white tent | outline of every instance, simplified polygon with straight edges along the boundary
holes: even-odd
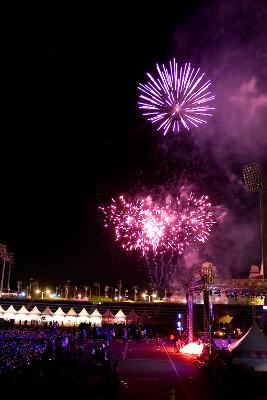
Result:
[[[98,310],[97,311],[97,307],[90,316],[89,321],[90,321],[92,325],[99,326],[101,326],[102,322],[102,316]]]
[[[68,325],[75,325],[75,324],[77,321],[77,314],[73,308],[69,308],[71,309],[65,314],[64,324],[65,323]]]
[[[53,314],[53,321],[55,321],[59,323],[62,323],[64,321],[65,313],[61,308],[62,307],[58,307],[58,308]]]
[[[114,314],[109,310],[111,309],[107,309],[105,313],[103,314],[102,319],[102,323],[108,324],[111,325],[109,324],[114,324]]]
[[[36,315],[40,315],[41,313],[41,311],[36,307],[38,306],[34,306],[34,307],[29,313],[29,314]]]
[[[126,323],[126,316],[121,309],[115,314],[114,318],[114,322],[117,323]]]
[[[232,359],[234,364],[243,364],[249,367],[253,367],[255,371],[267,371],[267,338],[264,334],[260,329],[255,320],[251,327],[245,335],[238,340],[233,343],[229,345],[229,349],[232,353]]]
[[[29,320],[38,321],[40,320],[40,317],[41,313],[37,307],[35,305],[34,308],[30,311],[28,316]]]
[[[77,319],[77,323],[86,322],[84,323],[89,323],[89,316],[90,316],[88,312],[87,312],[85,308],[83,308],[78,315]]]
[[[15,314],[16,316],[17,312],[13,306],[14,305],[10,305],[6,311],[5,310],[3,318],[8,320],[12,319],[15,319]]]
[[[22,306],[17,312],[15,316],[15,320],[16,322],[19,321],[23,321],[28,320],[28,316],[29,312],[26,308],[25,306]]]
[[[41,319],[47,321],[51,321],[53,320],[52,316],[53,318],[53,312],[49,309],[51,308],[47,307],[42,311],[41,315]]]
[[[141,322],[144,323],[149,323],[151,318],[149,315],[146,310],[144,311],[143,312],[140,317]]]
[[[140,319],[140,318],[133,309],[132,309],[128,315],[127,316],[127,323],[137,323]]]

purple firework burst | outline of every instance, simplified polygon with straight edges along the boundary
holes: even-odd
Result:
[[[200,73],[200,69],[195,69],[188,63],[183,66],[179,67],[175,59],[169,63],[169,70],[163,64],[161,68],[157,63],[158,78],[154,78],[151,74],[147,73],[149,80],[146,84],[139,84],[138,87],[140,93],[138,105],[140,109],[144,111],[143,114],[150,121],[158,125],[157,130],[163,129],[165,136],[169,130],[178,133],[185,129],[189,130],[190,125],[197,127],[203,123],[207,123],[206,117],[212,116],[211,111],[215,108],[208,105],[215,97],[209,90],[211,84],[211,80],[203,81],[204,73]]]

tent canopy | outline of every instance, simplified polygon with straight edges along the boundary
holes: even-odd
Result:
[[[64,315],[69,316],[77,316],[77,314],[73,308],[69,308],[71,309]]]
[[[137,322],[140,318],[133,309],[132,309],[128,315],[127,317],[127,321],[132,322]]]
[[[50,309],[49,307],[46,307],[42,312],[41,314],[43,315],[47,315],[52,316],[53,314],[53,313]]]
[[[17,314],[29,314],[29,311],[25,308],[27,307],[23,306],[17,311]]]
[[[229,350],[233,351],[242,352],[267,352],[267,338],[264,334],[260,329],[256,321],[254,321],[251,327],[245,335],[238,340],[233,343],[229,345]]]
[[[37,307],[38,306],[34,306],[34,308],[28,313],[31,314],[36,315],[40,315],[41,313]]]
[[[119,319],[120,318],[125,319],[126,317],[126,316],[121,309],[115,314],[115,319]]]
[[[97,307],[90,316],[91,317],[101,317],[102,319],[102,315],[97,309]]]
[[[80,312],[79,314],[78,312],[78,316],[83,317],[89,317],[89,313],[87,312],[85,308],[83,308]]]
[[[6,311],[5,312],[5,313],[16,314],[17,312],[13,306],[14,305],[10,305]]]
[[[140,320],[143,322],[141,323],[145,323],[149,322],[151,318],[147,312],[148,311],[143,311],[143,312],[140,317]]]
[[[62,307],[58,307],[58,309],[52,314],[55,316],[65,316],[65,312],[60,308]]]
[[[103,318],[106,319],[114,319],[114,314],[111,314],[113,313],[109,310],[111,309],[107,309],[105,313],[103,314]]]

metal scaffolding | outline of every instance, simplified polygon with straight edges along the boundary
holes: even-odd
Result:
[[[194,297],[196,293],[198,295],[203,294],[204,312],[204,327],[203,325],[204,334],[210,345],[210,352],[212,347],[212,339],[214,315],[213,312],[213,294],[220,295],[223,293],[228,297],[244,297],[244,296],[252,298],[258,297],[267,298],[267,279],[247,278],[249,279],[229,279],[219,278],[215,276],[215,268],[210,262],[206,262],[201,265],[194,265],[188,275],[185,283],[185,287],[187,302],[187,325],[188,341],[189,343],[194,341],[193,320],[193,315]]]

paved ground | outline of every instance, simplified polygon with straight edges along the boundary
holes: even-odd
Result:
[[[194,362],[192,356],[183,356],[172,351],[172,348],[163,343],[158,347],[154,339],[144,341],[129,341],[124,343],[116,342],[112,343],[113,360],[119,360],[120,376],[120,381],[115,390],[111,392],[110,387],[103,385],[99,385],[99,392],[95,394],[98,399],[105,398],[113,398],[119,400],[125,399],[130,400],[160,400],[169,399],[169,391],[172,389],[175,393],[175,399],[184,400],[204,399],[208,400],[212,398],[210,389],[202,370],[200,370]]]

